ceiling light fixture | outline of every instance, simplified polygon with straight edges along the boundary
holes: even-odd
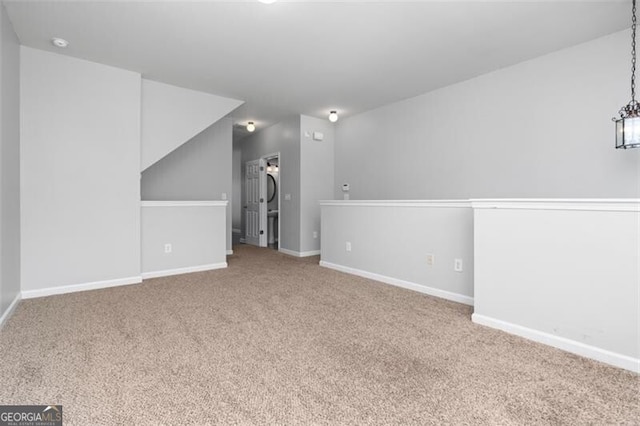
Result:
[[[338,116],[337,111],[333,110],[331,111],[330,112],[328,118],[330,122],[334,123],[338,121]]]
[[[60,38],[55,37],[51,39],[51,43],[55,46],[59,48],[65,48],[67,47],[69,43],[67,40]]]
[[[247,131],[250,132],[254,132],[256,128],[254,122],[250,121],[249,121],[246,127]]]
[[[631,95],[631,100],[627,105],[622,107],[619,112],[620,118],[614,118],[616,129],[616,149],[640,148],[640,104],[635,98],[635,82],[636,60],[636,0],[633,0],[632,5],[632,54]]]
[[[264,4],[271,4],[276,2],[278,0],[257,0],[260,2]]]

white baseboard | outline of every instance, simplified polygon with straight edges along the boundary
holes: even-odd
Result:
[[[222,263],[209,264],[191,267],[178,268],[174,269],[157,271],[147,272],[142,273],[142,278],[146,279],[162,277],[185,274],[195,272],[199,272],[212,270],[225,268],[228,266],[226,262],[220,262]]]
[[[306,257],[320,255],[321,251],[319,250],[300,252],[282,248],[281,249],[280,247],[279,252],[296,257]]]
[[[299,253],[295,251],[282,248],[279,248],[278,251],[284,254],[290,255],[292,256],[299,257],[298,254]]]
[[[140,283],[142,280],[140,276],[134,276],[125,278],[93,282],[79,284],[69,285],[32,290],[22,290],[22,298],[25,299],[35,298],[68,293],[90,290],[100,289],[125,285]]]
[[[232,228],[232,233],[235,234],[241,234],[241,229],[236,228]]]
[[[4,324],[10,317],[13,313],[14,311],[17,307],[21,299],[21,295],[19,291],[18,293],[12,302],[0,318],[0,329],[2,328]]]
[[[242,238],[242,236],[239,240],[240,243],[245,244],[246,242],[245,238]]]
[[[227,250],[226,253],[228,255],[233,255],[234,251],[231,249],[229,250]]]
[[[473,298],[468,296],[439,289],[407,281],[374,273],[324,261],[320,261],[320,266],[371,279],[392,285],[415,291],[425,294],[456,302],[468,305],[473,306],[474,302]]]
[[[544,344],[578,355],[638,373],[640,373],[640,359],[635,358],[613,352],[589,345],[580,342],[533,329],[474,313],[471,318],[474,323],[500,330],[512,334],[540,343]]]

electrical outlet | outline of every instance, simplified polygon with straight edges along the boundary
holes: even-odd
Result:
[[[227,200],[227,193],[222,193],[221,195],[221,199],[223,200]]]
[[[351,252],[352,249],[351,242],[346,242],[346,250],[347,252]]]
[[[285,200],[286,201],[290,201],[291,199],[291,194],[285,194],[284,198]]]
[[[313,238],[316,239],[318,238],[318,233],[319,232],[315,231],[313,233]]]
[[[454,262],[454,271],[458,272],[462,272],[463,270],[463,260],[461,259],[455,259]]]
[[[164,245],[164,251],[166,254],[171,253],[172,253],[172,244],[168,243]]]
[[[432,266],[433,266],[435,262],[435,258],[434,254],[427,254],[426,257],[426,261],[427,265]]]

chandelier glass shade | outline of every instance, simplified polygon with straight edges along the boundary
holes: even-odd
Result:
[[[616,128],[616,148],[621,149],[636,148],[640,147],[640,103],[635,100],[635,82],[636,60],[636,0],[632,0],[632,56],[631,79],[631,100],[627,105],[622,107],[619,112],[619,118],[613,118]]]
[[[620,112],[620,118],[614,120],[616,127],[616,148],[621,149],[636,148],[640,147],[640,104],[636,101],[633,102],[622,108]]]

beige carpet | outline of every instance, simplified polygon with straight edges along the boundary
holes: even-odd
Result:
[[[639,376],[471,323],[472,308],[318,267],[318,258],[297,259],[268,250],[239,245],[228,269],[145,281],[137,285],[23,301],[0,333],[0,404],[63,404],[66,425],[139,424],[476,424],[480,425],[521,424],[575,425],[640,424]]]

